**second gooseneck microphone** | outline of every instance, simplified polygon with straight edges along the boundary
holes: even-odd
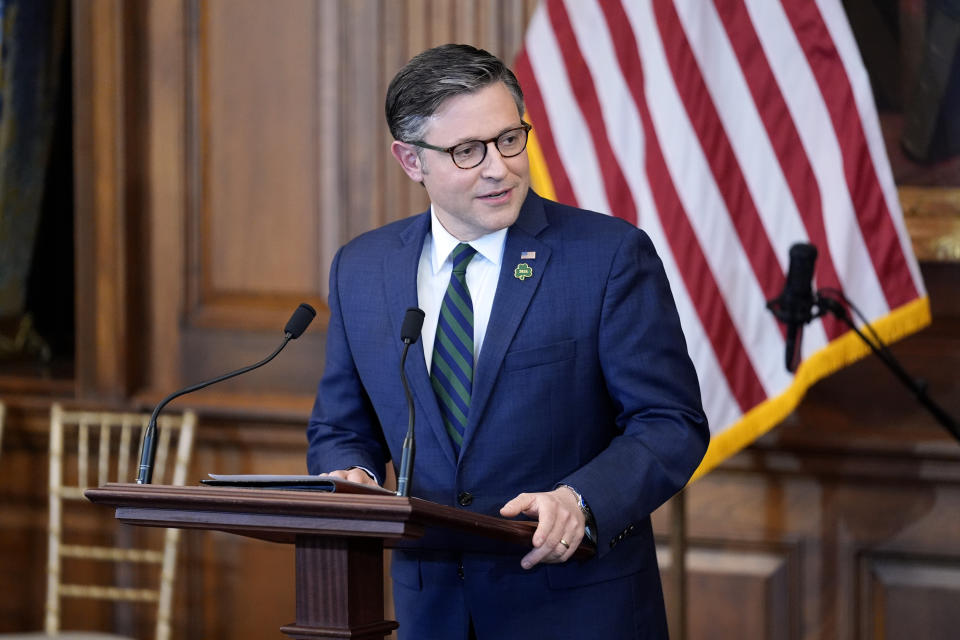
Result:
[[[405,362],[409,347],[419,339],[425,315],[421,308],[407,308],[401,329],[401,339],[404,345],[400,361],[400,375],[403,386],[408,407],[408,429],[403,443],[401,461],[397,484],[397,495],[402,497],[409,496],[409,488],[415,454],[415,438],[414,433],[415,409],[405,372]]]
[[[149,484],[152,479],[152,474],[156,455],[155,440],[157,428],[157,419],[160,412],[170,401],[182,395],[195,391],[255,369],[269,362],[283,349],[290,340],[298,338],[306,329],[316,315],[316,311],[309,304],[301,303],[291,316],[284,328],[284,337],[282,342],[272,354],[258,363],[245,367],[207,381],[201,382],[172,393],[165,398],[155,407],[144,434],[137,483],[142,484]]]

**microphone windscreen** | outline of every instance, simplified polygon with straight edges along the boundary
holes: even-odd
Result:
[[[407,308],[401,329],[401,338],[404,342],[415,343],[419,338],[424,320],[425,312],[418,308]]]
[[[289,334],[292,339],[296,339],[305,331],[316,315],[316,311],[309,305],[305,303],[301,303],[289,319],[284,329],[285,334]]]
[[[814,275],[814,267],[818,252],[814,245],[806,243],[796,243],[789,249],[789,264],[784,291],[785,305],[789,307],[791,311],[797,307],[809,307],[812,303],[813,296],[811,283]]]

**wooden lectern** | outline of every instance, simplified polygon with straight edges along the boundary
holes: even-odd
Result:
[[[499,519],[414,498],[391,495],[196,486],[174,486],[113,483],[84,492],[92,502],[116,508],[116,519],[134,525],[222,531],[269,541],[295,545],[296,579],[296,621],[280,628],[290,638],[306,640],[351,638],[365,640],[381,639],[399,625],[384,618],[383,585],[383,546],[402,546],[405,541],[423,537],[442,548],[482,551],[512,545],[529,549],[535,522]],[[582,547],[576,556],[583,558],[593,553]]]

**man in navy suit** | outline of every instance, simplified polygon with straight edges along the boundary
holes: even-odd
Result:
[[[420,306],[426,313],[422,339],[412,347],[405,365],[417,414],[417,451],[410,495],[480,513],[538,520],[528,552],[482,553],[414,547],[395,551],[391,569],[401,638],[481,639],[526,638],[665,638],[667,630],[649,514],[684,486],[705,452],[709,436],[697,382],[662,265],[647,235],[623,220],[546,201],[530,190],[522,92],[513,73],[491,54],[465,45],[444,45],[415,56],[393,79],[385,101],[393,154],[407,175],[427,189],[431,210],[364,234],[340,249],[331,267],[326,363],[308,430],[308,470],[366,483],[382,483],[388,460],[399,465],[408,412],[398,372],[402,347],[399,335],[406,308]],[[570,559],[585,538],[596,544],[596,555],[587,561]]]

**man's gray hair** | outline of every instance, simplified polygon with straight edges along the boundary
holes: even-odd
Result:
[[[386,120],[391,133],[396,140],[407,142],[421,140],[429,119],[448,98],[458,95],[472,93],[497,82],[503,82],[514,98],[520,118],[524,113],[523,94],[516,76],[499,58],[482,49],[463,44],[446,44],[425,51],[412,58],[394,77],[387,90],[385,105]]]

